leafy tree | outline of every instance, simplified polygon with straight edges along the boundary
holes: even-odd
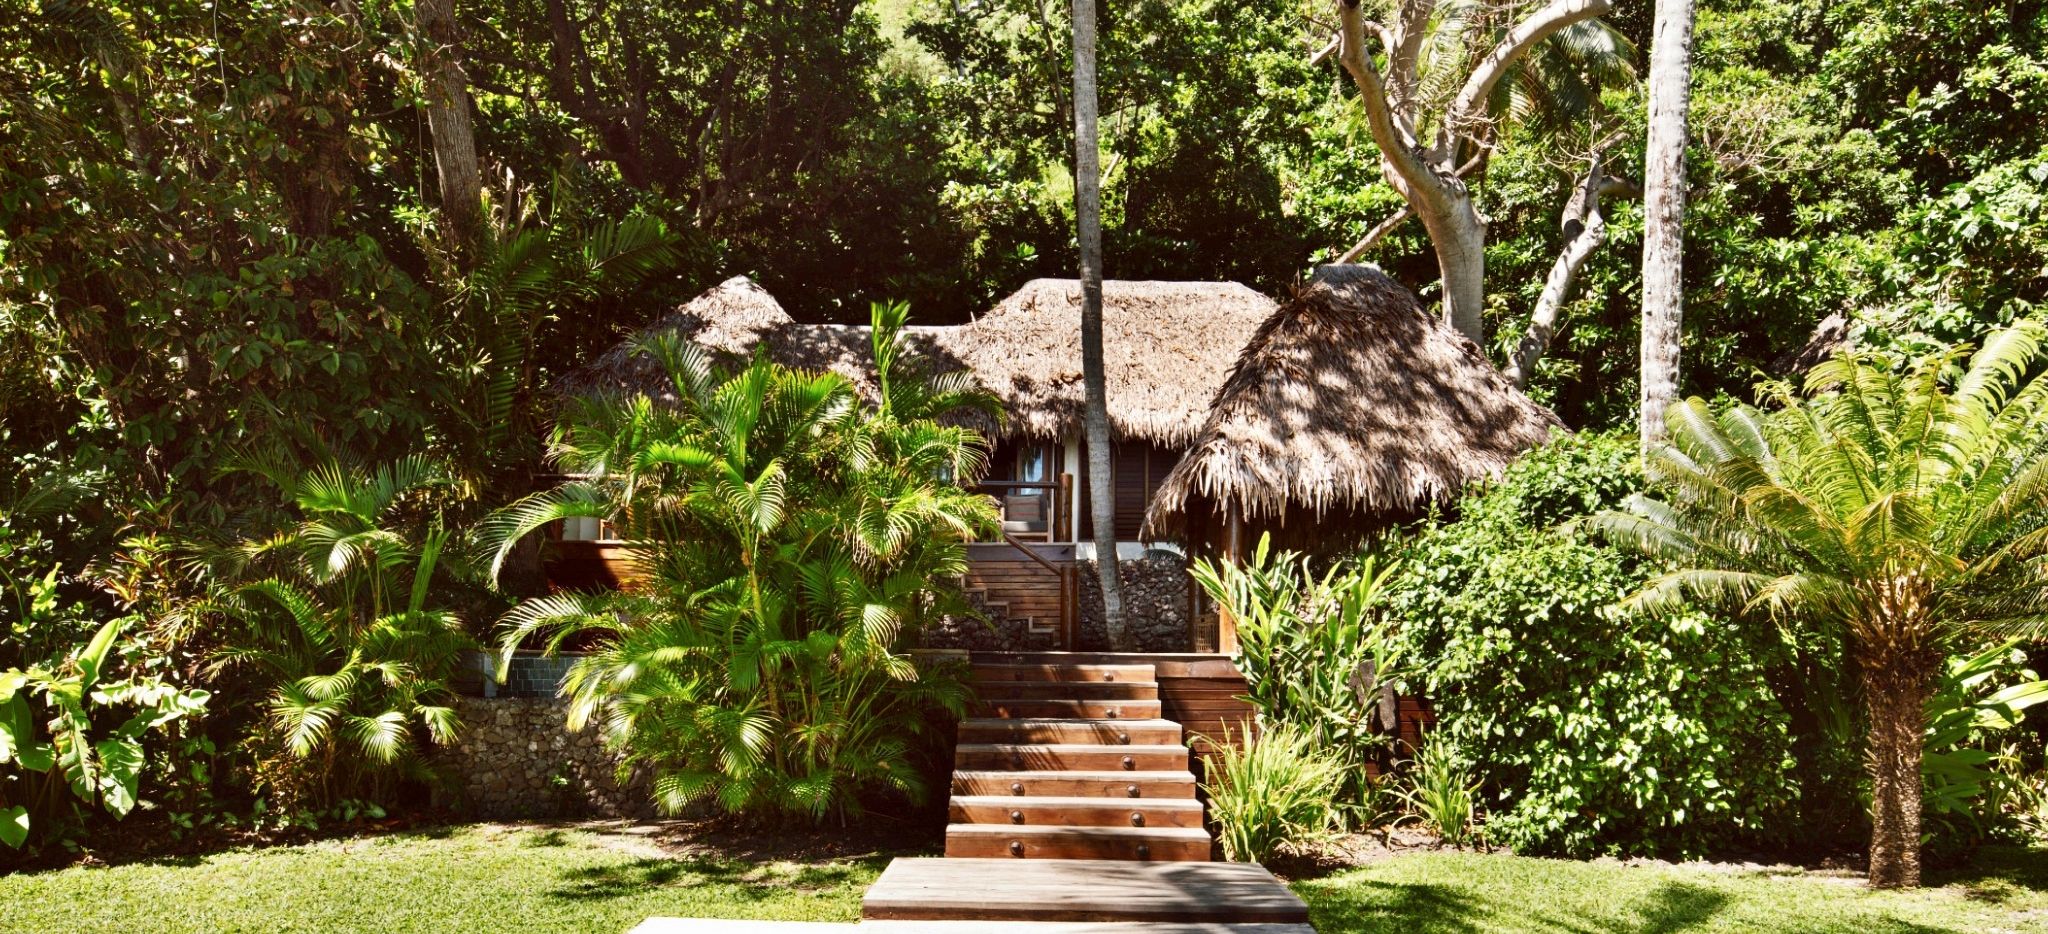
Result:
[[[536,637],[551,651],[571,642],[591,647],[564,683],[573,730],[596,720],[630,767],[651,768],[657,805],[672,813],[701,798],[756,817],[819,819],[860,809],[864,793],[886,789],[919,796],[925,791],[914,744],[937,709],[961,710],[965,691],[949,671],[915,668],[899,650],[929,618],[964,605],[938,582],[965,573],[965,541],[994,530],[993,504],[958,485],[985,469],[986,445],[979,434],[945,419],[992,404],[964,375],[930,376],[902,352],[903,305],[873,310],[874,398],[864,403],[844,376],[790,371],[761,358],[737,372],[726,372],[699,347],[662,334],[642,346],[667,372],[675,401],[605,396],[574,401],[557,432],[553,456],[564,472],[584,477],[510,505],[482,530],[501,563],[519,539],[572,515],[603,517],[628,543],[646,578],[621,592],[557,594],[524,602],[504,619],[504,659]]]
[[[2029,323],[1997,332],[1958,370],[1960,350],[1926,355],[1899,374],[1866,355],[1842,355],[1807,374],[1804,394],[1773,390],[1784,411],[1770,416],[1743,405],[1714,410],[1696,398],[1670,409],[1671,443],[1653,450],[1646,469],[1664,496],[1632,498],[1625,512],[1604,512],[1595,522],[1609,537],[1682,568],[1657,577],[1629,602],[1638,607],[1667,606],[1685,597],[1736,605],[1755,615],[1828,627],[1841,633],[1859,674],[1868,720],[1868,766],[1873,790],[1869,881],[1880,888],[1920,884],[1921,764],[1927,702],[1948,650],[1974,637],[2041,633],[2042,562],[2048,559],[2048,381],[2038,377],[2041,327]]]

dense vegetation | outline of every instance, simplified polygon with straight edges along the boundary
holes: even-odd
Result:
[[[600,515],[634,531],[660,581],[625,625],[595,598],[523,605],[512,636],[568,625],[604,647],[581,671],[581,710],[663,775],[665,804],[713,796],[735,809],[813,816],[846,811],[875,787],[914,788],[903,726],[950,691],[906,678],[898,644],[933,607],[958,534],[987,519],[943,482],[978,470],[979,442],[934,420],[963,396],[856,404],[847,385],[759,364],[730,373],[667,351],[685,415],[622,399],[568,412],[553,457],[589,479],[485,520],[548,462],[554,375],[720,278],[751,274],[803,319],[858,323],[873,301],[910,300],[928,323],[964,320],[1028,278],[1073,269],[1067,39],[1059,11],[1032,3],[616,4],[571,0],[468,4],[436,26],[428,2],[31,0],[0,20],[0,720],[0,840],[39,846],[146,803],[177,828],[216,819],[300,820],[425,788],[422,752],[460,730],[446,703],[455,651],[507,638],[496,623],[521,592],[479,573],[496,547],[563,513]],[[1403,792],[1416,810],[1474,814],[1494,841],[1559,853],[1698,853],[1724,846],[1854,838],[1861,809],[1858,640],[1802,617],[1779,626],[1734,625],[1704,604],[1616,608],[1668,559],[1627,556],[1572,524],[1646,488],[1625,432],[1635,413],[1641,212],[1619,196],[1529,390],[1586,435],[1539,454],[1390,547],[1392,577],[1354,569],[1269,603],[1283,624],[1330,614],[1333,628],[1274,629],[1252,662],[1267,710],[1336,754],[1353,814],[1290,816],[1307,837],[1378,808],[1356,766],[1383,754],[1351,675],[1366,660],[1439,698],[1442,747]],[[2048,299],[2048,4],[1869,0],[1707,0],[1701,3],[1685,273],[1685,392],[1744,399],[1831,315],[1881,367],[1983,338]],[[1335,62],[1311,57],[1331,29],[1327,9],[1301,0],[1191,1],[1105,8],[1101,57],[1108,275],[1125,278],[1233,279],[1278,292],[1397,213],[1355,93]],[[1483,349],[1505,363],[1577,218],[1566,206],[1590,159],[1624,182],[1639,170],[1645,107],[1634,81],[1651,33],[1647,3],[1628,3],[1518,75],[1468,179],[1487,224]],[[2039,768],[2038,751],[2002,752],[2027,651],[1996,639],[1915,657],[1935,683],[1929,796],[1940,838],[1977,838],[2043,815],[2044,784],[1984,777]],[[1432,244],[1409,219],[1362,256],[1434,296]],[[454,76],[484,181],[464,212],[444,120]],[[1494,4],[1451,4],[1465,36],[1500,28]],[[1277,749],[1258,769],[1327,772]]]

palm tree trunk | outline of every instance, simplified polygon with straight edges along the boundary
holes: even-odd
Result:
[[[1096,70],[1095,0],[1073,0],[1073,84],[1076,139],[1075,193],[1082,299],[1081,339],[1084,375],[1084,429],[1089,468],[1092,528],[1107,633],[1112,651],[1130,650],[1123,623],[1120,578],[1117,565],[1110,429],[1107,412],[1102,319],[1102,251],[1100,217],[1099,160]]]
[[[1872,888],[1910,888],[1920,886],[1920,845],[1923,743],[1926,725],[1925,707],[1939,658],[1866,658],[1862,674],[1869,721],[1867,767],[1872,781],[1871,824],[1868,883]]]
[[[1691,50],[1694,18],[1694,0],[1657,0],[1650,77],[1645,185],[1645,225],[1641,338],[1641,388],[1640,433],[1645,448],[1664,436],[1664,413],[1678,399],[1682,324],[1682,226],[1685,203],[1685,151],[1687,145]]]

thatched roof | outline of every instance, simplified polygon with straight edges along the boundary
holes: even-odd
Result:
[[[1192,447],[1167,477],[1148,511],[1147,530],[1161,532],[1182,528],[1191,502],[1208,508],[1236,506],[1249,518],[1276,518],[1294,510],[1411,514],[1436,500],[1454,495],[1469,482],[1496,477],[1515,456],[1563,429],[1556,416],[1515,389],[1473,343],[1420,307],[1413,295],[1371,266],[1331,266],[1263,323],[1245,347]]]
[[[1112,429],[1120,436],[1146,439],[1170,448],[1183,445],[1196,434],[1238,351],[1274,307],[1272,301],[1237,283],[1110,281],[1104,287],[1105,366]],[[970,325],[909,328],[914,347],[939,371],[968,366],[1003,403],[1007,433],[1053,438],[1079,428],[1083,402],[1080,344],[1080,290],[1076,280],[1033,280]],[[759,285],[735,276],[650,326],[649,331],[670,329],[716,350],[743,355],[764,342],[771,358],[788,365],[843,373],[864,389],[873,387],[867,326],[795,324]],[[619,390],[666,394],[666,384],[654,362],[633,352],[637,334],[564,378],[560,385],[568,393]]]
[[[1104,286],[1104,367],[1111,429],[1119,436],[1146,439],[1167,447],[1183,446],[1195,436],[1238,351],[1275,307],[1269,299],[1236,282],[1105,281]],[[1012,432],[1054,438],[1079,427],[1084,401],[1080,338],[1081,296],[1078,280],[1037,279],[1029,282],[976,322],[963,327],[952,348],[1004,402]]]

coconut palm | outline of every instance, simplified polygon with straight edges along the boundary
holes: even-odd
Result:
[[[1966,363],[1963,351],[1929,355],[1898,373],[1871,356],[1841,356],[1810,371],[1802,395],[1780,386],[1772,391],[1783,410],[1769,415],[1739,404],[1715,412],[1697,398],[1674,405],[1666,413],[1671,439],[1650,452],[1646,471],[1665,493],[1660,500],[1641,496],[1593,520],[1608,536],[1680,568],[1650,581],[1631,601],[1651,608],[1691,597],[1732,605],[1783,622],[1833,628],[1843,636],[1859,672],[1868,717],[1867,760],[1872,789],[1870,884],[1881,887],[1918,885],[1924,707],[1946,654],[1985,637],[2041,634],[2048,618],[2048,379],[2040,378],[2042,328],[2028,323],[1994,334]]]
[[[987,465],[981,435],[948,419],[966,409],[992,411],[989,399],[961,377],[932,377],[902,353],[903,308],[885,305],[874,308],[875,401],[864,404],[844,376],[790,371],[759,357],[739,372],[725,372],[700,348],[663,335],[642,346],[669,374],[674,404],[639,396],[572,401],[557,432],[552,458],[579,479],[513,504],[488,521],[482,536],[500,561],[522,537],[572,515],[605,518],[627,542],[645,577],[623,592],[557,594],[525,602],[504,619],[504,655],[539,640],[548,652],[572,643],[591,647],[563,683],[574,730],[596,720],[630,766],[650,768],[657,804],[671,813],[707,797],[730,811],[770,817],[822,817],[858,810],[863,792],[886,788],[918,797],[923,791],[914,743],[939,707],[960,711],[965,695],[956,678],[915,667],[897,649],[931,614],[962,609],[956,596],[932,583],[965,573],[965,542],[995,529],[994,505],[951,481],[976,477]]]

